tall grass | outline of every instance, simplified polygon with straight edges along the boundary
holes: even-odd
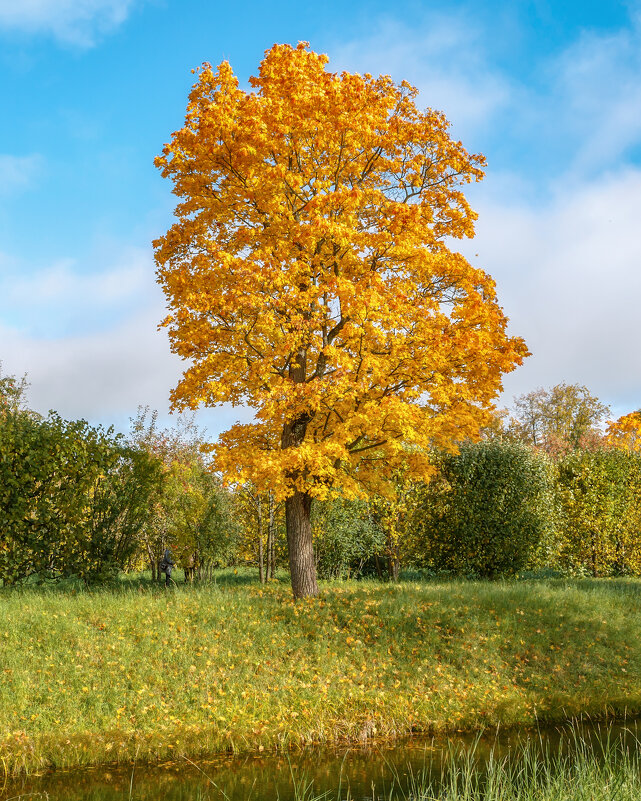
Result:
[[[387,794],[390,801],[532,801],[637,801],[641,796],[641,753],[637,747],[630,748],[617,741],[585,741],[576,737],[569,751],[562,743],[553,751],[549,746],[541,750],[529,742],[512,754],[498,757],[492,752],[487,760],[479,758],[474,748],[464,752],[454,746],[440,765],[436,776],[433,764],[416,773],[411,772],[406,782],[397,777]]]
[[[261,586],[246,576],[226,573],[210,586],[179,586],[170,592],[142,580],[100,588],[0,590],[0,768],[10,774],[101,763],[164,760],[182,752],[192,758],[215,752],[265,750],[310,744],[397,737],[415,731],[436,732],[564,719],[582,712],[599,715],[641,710],[641,582],[637,580],[486,583],[405,583],[390,585],[362,581],[323,585],[320,598],[294,603],[285,582]]]

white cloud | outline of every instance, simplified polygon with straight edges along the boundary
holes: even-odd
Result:
[[[573,138],[576,144],[574,167],[585,171],[614,164],[641,140],[641,17],[634,17],[630,28],[611,34],[586,33],[549,65],[548,74],[552,97],[550,105],[554,124]]]
[[[106,269],[91,272],[82,271],[74,259],[61,259],[39,270],[28,270],[26,265],[0,254],[0,317],[18,330],[46,338],[53,338],[83,330],[87,332],[110,325],[141,305],[145,306],[152,298],[160,307],[160,292],[154,283],[154,268],[151,254],[143,248],[125,248]]]
[[[419,105],[429,105],[443,111],[452,123],[452,133],[470,149],[486,149],[491,170],[492,160],[521,159],[517,168],[521,174],[534,173],[539,185],[544,186],[553,171],[580,176],[593,176],[606,169],[612,169],[641,143],[641,12],[632,16],[629,26],[613,33],[586,32],[560,52],[532,66],[533,78],[515,77],[499,67],[492,48],[496,39],[508,34],[500,28],[491,31],[480,19],[472,20],[456,10],[446,13],[432,12],[420,14],[411,24],[386,17],[375,18],[357,37],[334,43],[329,49],[331,69],[390,74],[395,80],[407,79],[420,89]]]
[[[183,367],[182,360],[170,353],[166,332],[156,330],[159,319],[158,309],[149,308],[133,314],[120,323],[102,332],[55,339],[46,339],[30,336],[0,324],[0,359],[3,373],[21,376],[26,372],[29,383],[28,402],[30,407],[43,414],[52,409],[68,419],[86,419],[93,424],[113,425],[124,433],[139,404],[159,410],[159,425],[171,425],[172,420],[169,415],[169,392],[178,383]],[[250,420],[249,410],[225,407],[213,410],[199,410],[196,415],[198,424],[205,427],[212,439],[239,419]]]
[[[114,424],[118,430],[125,431],[139,404],[160,410],[160,424],[169,424],[169,392],[178,383],[183,367],[181,360],[170,352],[167,332],[156,328],[165,314],[164,298],[154,279],[154,270],[150,251],[139,248],[124,248],[109,267],[95,273],[83,274],[72,260],[62,260],[28,275],[24,266],[0,253],[0,359],[3,374],[27,375],[30,386],[28,397],[30,407],[45,415],[52,408],[68,419],[84,418],[93,423]],[[197,420],[214,437],[238,419],[250,419],[247,410],[224,408],[197,412]]]
[[[368,33],[359,39],[335,43],[330,50],[330,69],[386,74],[390,74],[395,81],[407,80],[420,90],[419,106],[428,106],[443,111],[452,124],[454,134],[465,142],[472,132],[491,125],[492,117],[509,102],[511,90],[508,80],[490,66],[485,54],[481,37],[464,18],[451,15],[431,15],[417,20],[412,26],[390,18],[377,19]]]
[[[7,154],[0,154],[0,197],[28,187],[41,168],[42,160],[39,155],[18,156]]]
[[[0,0],[0,28],[31,33],[43,33],[50,34],[61,41],[84,47],[93,45],[98,34],[110,31],[125,20],[135,0]]]
[[[555,198],[548,206],[536,208],[520,205],[511,197],[478,202],[477,238],[461,248],[472,262],[486,269],[497,281],[500,302],[511,321],[511,331],[524,337],[533,355],[505,381],[507,402],[513,394],[520,394],[540,386],[550,386],[562,382],[585,384],[606,402],[618,408],[638,408],[641,397],[641,319],[638,300],[641,295],[641,239],[638,235],[638,212],[641,207],[641,170],[627,168],[590,182],[568,185],[559,180]]]
[[[166,344],[156,332],[157,318],[151,311],[138,314],[104,332],[78,334],[77,336],[48,339],[29,335],[8,327],[1,329],[3,371],[15,374],[26,372],[31,383],[30,399],[35,409],[44,412],[51,408],[68,417],[99,417],[135,411],[136,404],[158,399],[158,391],[175,369],[171,362]],[[169,392],[165,386],[165,397]]]

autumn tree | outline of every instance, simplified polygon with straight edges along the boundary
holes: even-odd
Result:
[[[609,421],[607,425],[606,437],[608,444],[619,449],[641,452],[641,409],[622,416],[615,421]]]
[[[311,52],[304,42],[296,48],[277,44],[267,51],[248,92],[241,88],[228,63],[200,68],[189,99],[184,127],[175,132],[155,162],[179,198],[174,225],[154,243],[159,278],[168,302],[167,326],[172,349],[189,363],[171,398],[174,409],[229,403],[251,407],[255,420],[231,427],[213,448],[217,465],[231,481],[271,490],[284,501],[293,596],[317,594],[310,519],[312,501],[338,488],[346,499],[377,487],[401,463],[410,474],[424,475],[429,468],[428,448],[475,436],[501,387],[501,375],[519,365],[527,352],[523,340],[508,336],[492,278],[447,246],[453,239],[473,236],[475,215],[460,188],[482,178],[483,156],[471,155],[448,135],[449,123],[441,112],[416,107],[417,89],[389,77],[329,72],[328,57]]]
[[[515,398],[514,403],[515,414],[507,426],[507,431],[514,438],[543,449],[552,454],[562,452],[568,449],[598,447],[602,438],[601,425],[611,410],[604,404],[583,385],[561,383],[548,390],[541,388]]]

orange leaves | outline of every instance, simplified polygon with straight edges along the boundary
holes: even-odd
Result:
[[[637,451],[641,451],[641,409],[621,417],[616,421],[609,421],[607,427],[607,440],[611,446],[626,450]]]
[[[173,227],[155,242],[158,276],[169,305],[168,327],[172,349],[190,362],[171,399],[175,407],[222,403],[247,404],[256,411],[253,424],[231,428],[216,447],[217,463],[229,476],[269,486],[285,496],[298,487],[322,498],[333,485],[355,495],[404,458],[404,444],[420,448],[475,434],[501,385],[501,374],[517,366],[528,353],[522,340],[506,335],[506,319],[497,303],[492,279],[445,245],[446,238],[472,236],[475,216],[459,187],[482,176],[483,156],[470,155],[447,135],[448,121],[439,111],[417,109],[415,88],[388,77],[328,72],[328,58],[301,46],[276,45],[267,52],[248,93],[242,90],[226,61],[215,70],[204,64],[190,95],[184,127],[175,133],[156,163],[180,199]]]

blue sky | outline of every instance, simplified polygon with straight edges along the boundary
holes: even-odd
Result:
[[[31,406],[124,428],[140,403],[167,412],[167,396],[180,374],[180,363],[169,352],[166,334],[155,329],[163,314],[163,298],[155,284],[151,241],[169,226],[175,201],[152,160],[182,121],[194,66],[227,59],[244,85],[266,50],[275,42],[309,41],[313,49],[329,54],[331,69],[390,74],[420,88],[419,104],[444,110],[467,149],[488,156],[487,179],[468,193],[479,215],[476,239],[460,246],[463,253],[494,276],[513,333],[524,336],[534,356],[505,380],[504,405],[516,394],[562,382],[585,384],[618,414],[641,406],[641,357],[638,307],[641,288],[641,2],[540,0],[503,2],[328,2],[312,4],[248,2],[236,4],[185,0],[0,0],[0,93],[4,123],[0,129],[0,359],[5,373],[29,373]],[[242,414],[236,409],[199,412],[199,418],[213,436]]]

